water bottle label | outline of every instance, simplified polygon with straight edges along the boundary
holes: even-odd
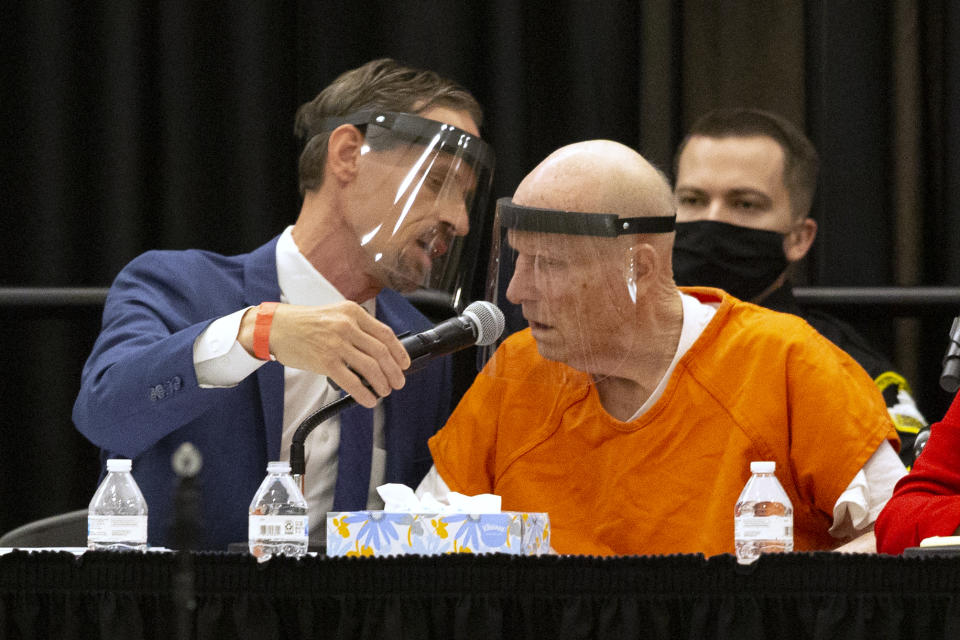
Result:
[[[766,516],[762,517],[748,516],[735,517],[735,540],[762,540],[781,539],[792,535],[792,517],[784,516]]]
[[[250,540],[267,539],[281,541],[302,541],[308,537],[308,516],[304,515],[300,516],[288,515],[260,516],[252,515],[249,518],[248,536]]]
[[[88,519],[88,540],[94,542],[110,543],[115,542],[136,542],[147,543],[147,515],[122,516],[116,515],[103,515],[99,516],[91,515]]]

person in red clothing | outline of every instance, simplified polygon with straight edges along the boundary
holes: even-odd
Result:
[[[878,516],[875,531],[879,553],[900,554],[907,547],[916,546],[926,537],[960,535],[960,394],[958,392],[943,419],[931,427],[929,439],[911,472],[897,483],[892,497]]]

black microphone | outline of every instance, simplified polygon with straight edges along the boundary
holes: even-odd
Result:
[[[485,301],[476,301],[467,306],[461,315],[444,321],[425,331],[411,335],[405,333],[398,336],[401,344],[409,355],[411,363],[404,373],[408,375],[421,369],[431,360],[471,346],[487,346],[493,344],[502,333],[505,326],[504,314],[496,305]],[[361,378],[361,382],[369,391],[372,387],[366,379]],[[338,391],[342,389],[331,379],[330,385]]]
[[[401,342],[411,359],[411,364],[404,374],[408,375],[420,369],[429,361],[474,345],[485,346],[493,344],[501,335],[505,326],[504,313],[495,305],[486,301],[476,301],[467,306],[460,316],[443,321],[431,329],[413,335],[402,337]],[[291,473],[303,491],[304,485],[305,460],[304,441],[311,431],[324,421],[357,402],[351,395],[346,395],[322,407],[302,421],[293,435],[290,450]]]
[[[494,304],[484,301],[477,301],[470,304],[460,316],[443,321],[431,329],[410,336],[402,337],[400,341],[412,361],[406,373],[418,370],[429,360],[458,351],[473,345],[486,346],[494,343],[504,330],[505,320],[503,312]]]
[[[953,321],[949,334],[949,344],[942,362],[942,371],[939,381],[941,388],[950,393],[956,393],[960,387],[960,316],[956,316]],[[930,428],[926,427],[918,433],[913,445],[914,459],[918,458],[926,445],[930,435]]]
[[[942,373],[940,379],[940,384],[941,388],[950,393],[955,393],[960,387],[960,315],[954,318],[949,334],[950,343],[942,363]]]

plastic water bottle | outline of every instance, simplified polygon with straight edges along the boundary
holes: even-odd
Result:
[[[298,557],[305,555],[308,548],[308,525],[307,504],[299,488],[290,474],[290,466],[288,462],[269,462],[266,476],[250,504],[249,513],[248,542],[251,554],[264,561],[275,555]]]
[[[735,532],[735,548],[738,562],[745,564],[755,561],[761,553],[789,552],[793,550],[793,514],[792,503],[774,474],[776,465],[774,461],[754,461],[749,465],[752,475],[746,484],[737,501],[734,514]]]
[[[88,548],[95,550],[132,550],[145,551],[147,547],[148,508],[145,500],[131,473],[132,463],[130,459],[108,459],[107,464],[107,474],[96,491],[88,507]]]

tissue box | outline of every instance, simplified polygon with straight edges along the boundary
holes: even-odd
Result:
[[[380,511],[358,511],[354,512],[331,512],[327,514],[327,529],[326,552],[328,556],[382,556],[408,554],[431,555],[455,553],[503,553],[521,555],[539,555],[549,552],[549,521],[547,513],[506,512],[474,515],[462,513],[395,513]]]

